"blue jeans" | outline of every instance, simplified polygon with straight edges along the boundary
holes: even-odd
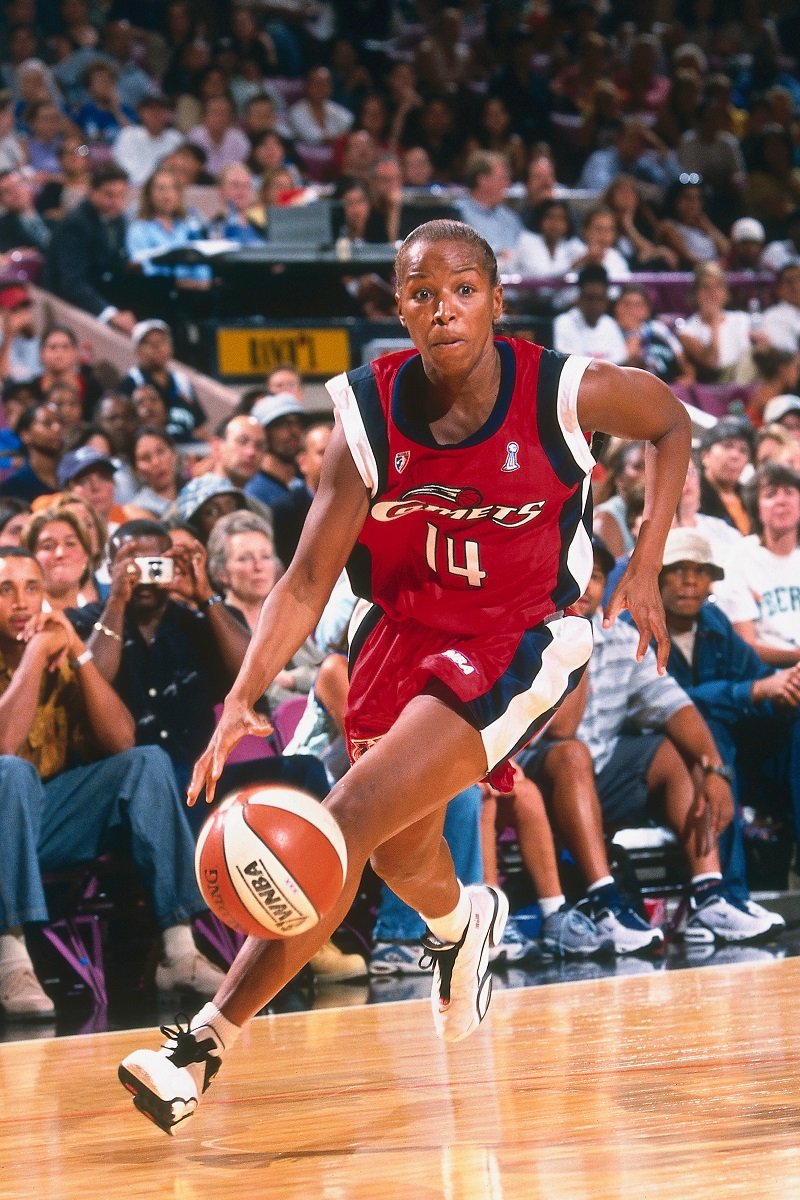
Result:
[[[66,771],[44,783],[31,763],[14,756],[0,755],[0,932],[28,922],[46,922],[49,917],[40,873],[93,861],[113,845],[118,834],[126,835],[133,863],[149,895],[158,927],[163,930],[206,908],[196,884],[194,872],[194,844],[168,756],[158,746],[137,747],[93,764]]]
[[[481,790],[476,784],[459,794],[448,804],[444,826],[444,836],[452,855],[457,876],[463,884],[480,883],[484,877],[480,841]],[[386,884],[382,884],[376,920],[373,933],[374,941],[397,941],[418,942],[424,932],[425,926],[418,914],[396,896]]]
[[[758,804],[773,815],[791,818],[796,843],[800,843],[800,718],[790,715],[745,717],[734,729],[710,717],[705,717],[723,760],[737,768],[735,789],[736,811],[733,823],[720,839],[720,850],[724,878],[736,895],[745,899],[749,894],[746,879],[746,862],[741,825],[740,802],[749,803],[761,798],[768,803]]]

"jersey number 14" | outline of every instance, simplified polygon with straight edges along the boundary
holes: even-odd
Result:
[[[437,527],[429,523],[427,527],[426,550],[426,560],[432,571],[439,575],[448,574],[465,578],[469,587],[480,587],[487,573],[480,566],[479,543],[473,540],[458,541],[449,535],[441,535]],[[457,561],[457,551],[461,561]]]

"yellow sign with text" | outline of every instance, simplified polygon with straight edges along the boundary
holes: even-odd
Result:
[[[265,329],[221,328],[217,330],[217,354],[218,372],[223,377],[262,377],[279,365],[292,364],[304,377],[329,376],[348,370],[351,364],[349,336],[347,330],[328,328],[279,328]]]

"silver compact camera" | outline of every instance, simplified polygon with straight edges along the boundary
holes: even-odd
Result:
[[[160,556],[134,557],[134,561],[140,572],[139,584],[153,584],[159,586],[165,586],[171,583],[174,577],[174,563],[172,558]]]

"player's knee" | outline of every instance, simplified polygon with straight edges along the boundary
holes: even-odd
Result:
[[[370,865],[377,876],[395,890],[402,887],[403,883],[417,878],[419,871],[419,864],[417,860],[412,861],[406,856],[399,858],[389,845],[377,847],[370,856]]]

